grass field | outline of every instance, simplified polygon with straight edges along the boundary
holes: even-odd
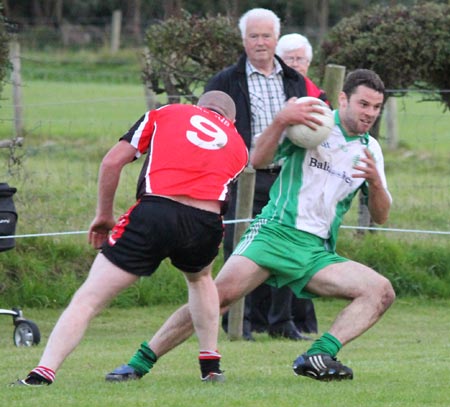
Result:
[[[24,82],[24,113],[26,133],[24,148],[15,149],[14,156],[17,164],[7,167],[9,150],[0,151],[0,160],[3,165],[2,179],[19,188],[17,200],[23,221],[18,223],[18,233],[52,232],[70,230],[84,230],[88,225],[95,206],[96,192],[96,178],[99,164],[103,155],[146,109],[143,86],[135,84],[121,84],[31,80]],[[394,199],[391,215],[386,227],[429,230],[450,231],[450,221],[448,214],[450,207],[450,168],[447,163],[450,152],[450,112],[442,112],[442,106],[435,102],[422,103],[416,94],[400,100],[399,108],[400,150],[394,151],[385,150],[387,175],[391,193]],[[0,112],[0,138],[9,138],[12,133],[12,119],[11,86],[6,86],[3,92],[4,98]],[[133,180],[122,184],[118,196],[118,213],[127,207],[134,192],[134,178],[139,170],[140,164],[126,167],[124,178]],[[357,204],[344,220],[346,225],[357,225]],[[34,196],[33,205],[39,204],[39,217],[30,209],[28,200],[30,196]],[[72,200],[71,205],[60,205],[68,195]],[[381,142],[385,144],[385,131],[382,125]]]
[[[297,406],[308,407],[322,406],[351,407],[448,407],[450,403],[448,384],[450,373],[450,351],[447,331],[450,324],[449,301],[426,301],[404,298],[397,301],[378,324],[361,337],[346,346],[338,355],[341,361],[354,369],[355,380],[346,382],[322,383],[294,375],[291,369],[292,359],[307,349],[308,343],[270,339],[266,334],[257,334],[255,343],[237,341],[231,342],[221,333],[220,348],[223,358],[222,367],[226,370],[227,382],[220,386],[200,383],[197,356],[197,343],[193,338],[161,359],[150,374],[137,382],[114,384],[104,383],[104,374],[128,360],[139,344],[150,336],[172,311],[174,307],[162,306],[124,310],[110,308],[94,320],[84,340],[58,372],[56,382],[48,388],[26,388],[8,387],[9,383],[24,375],[37,364],[45,342],[60,310],[24,309],[25,316],[35,321],[41,329],[44,342],[33,348],[15,348],[11,339],[13,330],[10,317],[0,317],[0,357],[3,366],[0,371],[1,405],[6,407],[22,407],[26,405],[71,406],[84,407],[116,405],[182,407],[186,406],[267,407]],[[337,300],[316,300],[316,306],[320,331],[324,331],[345,303]]]
[[[87,246],[85,233],[93,217],[96,204],[98,166],[104,154],[146,109],[143,86],[137,83],[123,82],[119,83],[84,81],[53,76],[60,72],[56,69],[48,80],[25,77],[23,90],[25,130],[25,144],[13,150],[0,149],[0,180],[18,188],[14,198],[19,218],[15,235],[40,234],[37,238],[16,238],[16,250],[1,253],[0,275],[4,281],[0,286],[0,293],[10,306],[20,305],[51,307],[64,305],[88,268],[87,263],[94,253]],[[450,169],[448,162],[450,151],[450,113],[434,102],[421,103],[418,94],[403,98],[398,103],[401,148],[393,152],[384,147],[388,184],[394,200],[389,221],[383,226],[390,228],[450,231]],[[357,260],[373,267],[391,278],[399,292],[447,298],[450,288],[450,273],[448,258],[450,251],[449,235],[390,232],[380,232],[386,241],[364,243],[353,229],[342,229],[339,243],[343,245],[347,256],[355,259],[361,251],[366,254]],[[118,217],[134,200],[136,178],[141,165],[140,161],[125,167],[117,194],[115,212]],[[0,139],[10,138],[13,132],[12,119],[11,85],[6,85],[0,103]],[[146,303],[145,294],[156,284],[165,288],[164,272],[153,281],[144,283],[120,301],[127,305]],[[358,205],[356,201],[344,220],[344,225],[350,227],[358,225]],[[173,290],[175,295],[185,288],[182,280]],[[381,127],[381,143],[386,147],[384,123]],[[170,291],[161,290],[168,301],[172,303]],[[43,237],[43,235],[62,232],[62,236]],[[48,287],[46,275],[56,285]],[[411,245],[420,244],[419,250]],[[397,247],[388,247],[393,242]]]
[[[47,53],[24,49],[22,57],[23,97],[24,120],[26,132],[24,148],[17,148],[13,155],[16,165],[5,165],[0,173],[3,181],[8,181],[19,189],[17,200],[22,219],[18,226],[18,233],[36,233],[86,229],[92,216],[96,195],[96,177],[100,160],[109,147],[123,134],[146,109],[143,87],[140,80],[142,49],[125,49],[113,55],[106,49],[76,52],[57,50]],[[387,177],[394,202],[387,227],[396,228],[449,231],[450,189],[450,168],[447,163],[450,152],[450,112],[443,112],[443,106],[436,102],[420,102],[428,94],[412,93],[398,100],[398,117],[401,148],[395,151],[385,151]],[[6,84],[0,102],[0,139],[10,138],[13,132],[12,117],[11,84]],[[134,193],[134,181],[120,186],[117,213],[127,208]],[[345,225],[358,225],[356,204],[345,219]],[[126,167],[124,176],[134,180],[140,165]],[[8,163],[9,151],[0,148],[0,163]],[[386,130],[383,122],[380,135],[382,144],[386,147]],[[28,198],[33,196],[33,209],[38,205],[39,211],[32,210]],[[167,101],[161,94],[158,99],[161,104]],[[72,202],[62,204],[69,195]],[[410,234],[407,239],[417,238]]]
[[[393,202],[388,223],[383,227],[425,230],[450,231],[450,219],[448,215],[450,208],[450,167],[447,162],[450,155],[450,111],[444,112],[442,105],[436,102],[423,102],[421,94],[413,93],[398,100],[398,129],[400,137],[399,148],[391,151],[387,148],[386,129],[383,117],[380,134],[380,141],[382,145],[385,159],[385,168],[389,189],[393,198]],[[345,223],[349,225],[357,225],[357,212],[358,206],[354,205],[351,211],[346,218]],[[417,238],[410,233],[406,239]]]
[[[20,163],[14,166],[9,174],[6,165],[3,171],[3,180],[17,187],[18,191],[15,200],[22,220],[18,222],[17,233],[38,233],[64,231],[86,230],[90,222],[95,209],[97,172],[102,157],[106,152],[146,109],[143,88],[137,85],[121,84],[117,85],[36,81],[26,84],[23,90],[25,105],[24,114],[26,131],[24,148],[18,148],[15,153]],[[135,179],[140,165],[132,165],[125,168],[124,177],[133,181],[128,183],[122,183],[118,195],[118,212],[128,207],[135,191]],[[12,121],[2,121],[0,127],[0,138],[5,138],[12,133]],[[1,110],[2,118],[12,117],[11,104],[7,104]],[[4,149],[0,153],[4,157],[1,164],[6,164],[9,152]],[[11,89],[7,85],[4,95],[10,95]],[[122,206],[120,196],[124,197]],[[32,209],[39,205],[38,211]],[[33,201],[28,200],[32,195]]]
[[[76,281],[73,275],[84,269],[85,258],[75,262],[78,269],[62,279],[66,292],[49,284],[58,281],[63,256],[74,257],[83,250],[63,254],[64,250],[44,242],[71,242],[75,245],[86,245],[85,236],[67,236],[58,238],[29,239],[26,246],[17,240],[17,250],[1,254],[8,265],[6,272],[17,280],[16,268],[20,268],[25,297],[36,295],[36,308],[24,307],[25,316],[35,321],[41,329],[43,340],[39,346],[31,348],[13,347],[11,317],[0,316],[0,356],[2,363],[0,374],[0,407],[21,407],[25,405],[72,406],[96,406],[117,405],[181,407],[195,406],[289,406],[396,407],[449,406],[450,353],[448,335],[450,301],[400,297],[381,322],[363,336],[343,349],[338,357],[355,370],[353,382],[323,383],[292,375],[291,365],[294,358],[306,349],[308,344],[272,339],[260,333],[255,343],[230,342],[221,333],[220,348],[228,381],[221,387],[200,384],[196,341],[192,339],[162,359],[151,374],[138,382],[115,385],[103,382],[104,374],[128,359],[142,341],[150,336],[175,308],[168,305],[126,309],[110,308],[94,321],[81,345],[62,367],[55,384],[48,388],[33,389],[8,387],[8,383],[26,374],[38,361],[49,333],[61,310],[52,308],[55,294],[33,289],[39,284],[58,294],[58,303],[64,303]],[[23,88],[26,132],[24,147],[15,150],[13,156],[18,162],[8,166],[9,151],[3,148],[0,155],[2,181],[19,188],[14,200],[20,216],[16,234],[87,230],[95,209],[97,171],[102,156],[110,147],[146,109],[142,86],[136,83],[80,82],[59,77],[59,68],[47,76],[36,69],[36,76],[27,79]],[[416,97],[404,99],[404,111],[400,103],[401,149],[386,153],[386,169],[394,204],[388,226],[445,230],[450,230],[449,166],[450,136],[449,113],[444,113],[438,104],[419,104]],[[139,164],[126,167],[119,191],[116,209],[118,214],[129,206],[134,195],[136,175],[140,168]],[[10,138],[12,131],[11,87],[6,85],[0,103],[0,139]],[[325,331],[344,303],[340,301],[315,300],[320,330]],[[132,288],[128,305],[136,303],[138,296],[152,296],[160,283],[167,287],[168,283],[155,277],[148,285]],[[440,249],[450,251],[449,237],[425,237]],[[383,247],[374,249],[373,256],[388,263],[393,254]],[[356,205],[345,220],[345,224],[356,224]],[[352,232],[343,231],[343,240],[356,241]],[[394,236],[413,241],[415,235]],[[433,274],[434,265],[420,272]],[[1,282],[0,295],[5,288]],[[414,270],[415,264],[406,265]]]

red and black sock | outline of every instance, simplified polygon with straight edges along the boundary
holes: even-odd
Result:
[[[49,385],[53,383],[55,379],[55,372],[51,369],[44,366],[38,366],[30,372],[25,380],[26,384],[36,385],[45,383]]]
[[[216,351],[201,350],[199,356],[199,360],[202,378],[205,377],[210,373],[223,373],[220,369],[220,363],[221,355]]]

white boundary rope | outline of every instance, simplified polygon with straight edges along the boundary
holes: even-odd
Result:
[[[394,232],[407,233],[430,234],[441,235],[450,235],[450,231],[423,230],[393,228],[371,227],[349,226],[341,226],[342,229],[367,230],[372,231]],[[17,238],[39,237],[54,236],[73,235],[82,234],[86,234],[89,232],[87,231],[58,232],[31,234],[12,235],[4,236],[0,236],[0,239]],[[225,224],[229,224],[249,222],[253,221],[253,219],[241,219],[237,220],[230,220],[222,222]]]

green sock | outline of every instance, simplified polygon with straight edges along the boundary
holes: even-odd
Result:
[[[147,343],[148,342],[143,342],[139,350],[137,350],[133,357],[132,357],[128,363],[128,365],[134,368],[136,372],[142,375],[146,375],[157,361],[157,357],[153,351],[150,348]]]
[[[306,351],[307,355],[312,355],[316,354],[323,353],[330,355],[331,357],[335,357],[336,355],[342,347],[342,345],[338,339],[329,333],[328,332],[324,334],[319,338],[315,341],[307,352]]]

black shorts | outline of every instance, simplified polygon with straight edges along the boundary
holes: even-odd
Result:
[[[198,272],[212,262],[217,255],[223,236],[223,225],[221,216],[215,213],[191,207],[166,198],[151,196],[145,196],[120,217],[113,229],[109,239],[102,245],[102,252],[108,260],[125,271],[141,276],[149,276],[157,269],[163,259],[169,258],[174,266],[185,272]]]

